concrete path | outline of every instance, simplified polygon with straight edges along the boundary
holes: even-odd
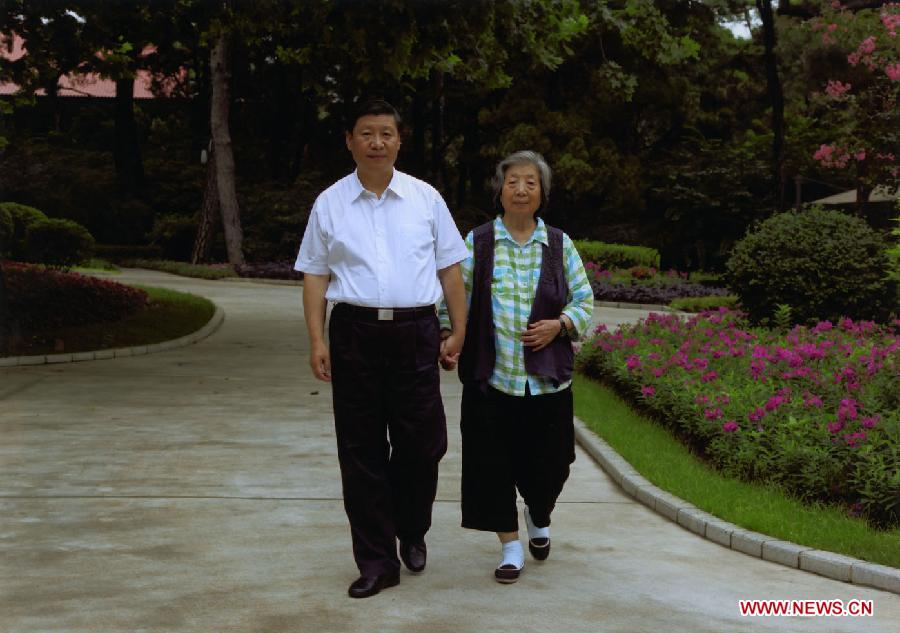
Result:
[[[416,578],[404,570],[399,586],[367,600],[348,599],[345,589],[356,576],[341,496],[328,386],[313,380],[306,366],[307,347],[298,287],[191,280],[153,272],[129,271],[119,279],[191,291],[211,298],[226,310],[225,323],[216,334],[194,346],[141,357],[0,370],[0,633],[63,632],[329,632],[333,631],[444,632],[619,632],[844,631],[898,631],[900,596],[834,581],[742,555],[695,536],[625,496],[582,451],[554,517],[552,559],[542,564],[529,561],[518,585],[502,586],[491,579],[499,550],[495,536],[459,529],[459,387],[453,374],[445,374],[443,386],[451,445],[442,467],[426,572]],[[873,599],[874,618],[741,618],[738,599]],[[610,323],[622,314],[605,308]]]

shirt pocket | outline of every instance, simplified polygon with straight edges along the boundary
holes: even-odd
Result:
[[[410,257],[420,261],[434,258],[435,250],[435,241],[430,222],[425,221],[411,223],[401,223],[397,225],[397,234],[395,242],[398,248],[397,253],[402,258]]]

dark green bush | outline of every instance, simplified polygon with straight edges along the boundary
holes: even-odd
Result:
[[[29,227],[37,222],[49,219],[46,215],[36,208],[12,202],[2,202],[0,208],[9,216],[11,223],[11,233],[3,241],[5,246],[0,247],[0,251],[5,253],[14,260],[20,260],[25,257],[26,235]]]
[[[625,268],[630,268],[634,266],[644,266],[658,269],[660,264],[660,253],[655,249],[648,247],[606,243],[598,241],[586,240],[574,240],[575,245],[584,263],[592,262],[604,269]]]
[[[794,323],[813,323],[820,320],[837,320],[841,317],[884,321],[896,307],[897,283],[887,278],[890,267],[885,240],[862,220],[839,212],[814,208],[799,213],[789,212],[774,215],[746,235],[735,247],[727,264],[729,286],[738,294],[741,304],[755,323],[766,322],[772,318],[779,304],[789,305]]]
[[[58,219],[45,219],[31,224],[27,230],[25,242],[25,259],[30,262],[43,264],[54,267],[65,268],[70,268],[88,260],[92,257],[94,249],[94,239],[88,231],[81,225],[70,220]]]
[[[0,257],[4,257],[9,256],[10,242],[12,237],[13,227],[13,221],[10,212],[0,204]]]

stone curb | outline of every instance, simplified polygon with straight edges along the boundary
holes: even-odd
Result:
[[[576,417],[575,422],[575,436],[579,444],[625,492],[647,507],[696,534],[736,551],[772,562],[814,573],[844,582],[868,586],[900,595],[900,570],[793,543],[748,530],[722,520],[655,486],[635,471],[633,467]]]
[[[226,315],[220,306],[216,305],[214,314],[206,324],[197,331],[179,338],[154,344],[123,348],[71,353],[31,356],[8,357],[0,358],[0,368],[87,361],[92,360],[101,360],[142,355],[165,351],[193,344],[211,335],[220,327]]]

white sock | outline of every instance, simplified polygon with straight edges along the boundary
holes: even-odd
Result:
[[[530,539],[543,538],[550,538],[550,530],[549,526],[538,528],[533,525],[528,508],[526,507],[524,511],[525,520],[528,533]]]
[[[498,567],[508,564],[514,565],[517,569],[521,569],[524,565],[524,551],[521,543],[518,539],[502,544],[502,559]]]

